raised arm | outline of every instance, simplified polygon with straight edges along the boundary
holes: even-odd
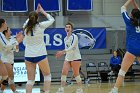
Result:
[[[48,20],[40,23],[41,25],[42,26],[46,28],[50,26],[55,20],[50,14],[46,13],[40,4],[38,4],[37,11],[42,13]]]
[[[132,2],[132,0],[128,0],[123,6],[127,9],[128,7]]]
[[[44,21],[39,23],[41,27],[45,29],[51,25],[55,20],[54,19],[50,14],[46,13],[40,4],[38,4],[36,12],[39,13],[39,12],[43,14],[48,20]],[[25,28],[29,21],[29,17],[24,24],[23,27],[24,31],[25,29]]]
[[[134,9],[139,9],[139,7],[135,0],[132,0],[132,5]]]

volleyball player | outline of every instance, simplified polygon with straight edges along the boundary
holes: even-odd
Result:
[[[36,64],[38,64],[43,74],[44,78],[44,89],[45,93],[49,93],[50,89],[51,80],[51,76],[50,69],[47,56],[46,46],[44,40],[44,30],[48,27],[54,22],[54,18],[49,14],[45,12],[43,8],[42,8],[40,4],[38,4],[37,10],[32,12],[30,12],[29,17],[25,23],[23,27],[25,30],[24,29],[25,37],[25,62],[27,70],[28,80],[26,86],[26,93],[32,93],[32,88],[35,82]],[[46,20],[42,22],[38,22],[38,13],[40,12],[47,18]]]
[[[7,29],[7,24],[5,20],[1,18],[0,19],[0,55],[2,50],[3,50],[3,39],[2,34],[3,36],[2,31],[3,31]],[[0,84],[4,81],[2,80],[6,80],[8,76],[7,71],[5,66],[1,60],[1,56],[0,58]],[[1,93],[2,93],[1,89],[0,92]]]
[[[78,85],[78,87],[76,91],[76,93],[83,93],[81,78],[79,74],[79,70],[81,65],[81,56],[78,45],[78,37],[74,34],[72,33],[73,29],[73,24],[71,23],[67,23],[65,26],[65,30],[67,34],[67,35],[64,40],[65,45],[65,49],[61,51],[58,51],[56,54],[56,58],[60,58],[62,55],[66,54],[65,59],[63,66],[61,80],[61,86],[56,93],[64,93],[64,87],[66,83],[66,79],[69,69],[72,68],[73,72],[73,74]]]
[[[127,35],[126,38],[126,44],[127,52],[126,52],[121,65],[121,69],[119,70],[118,77],[115,84],[114,88],[112,88],[112,90],[108,93],[118,93],[118,90],[122,83],[124,79],[126,73],[130,67],[133,63],[136,57],[137,57],[140,62],[140,9],[139,11],[138,6],[135,0],[129,0],[121,7],[121,11],[126,27],[126,31]],[[130,4],[133,4],[131,5],[135,8],[134,9],[133,8],[131,12],[129,17],[129,14],[128,16],[127,9]]]
[[[1,33],[5,30],[7,30],[7,24],[5,20],[1,18],[0,19],[0,53],[2,54],[3,51],[10,51],[17,45],[21,42],[22,42],[23,38],[23,36],[21,32],[16,35],[16,39],[14,41],[10,42],[5,42],[7,41],[3,33]],[[6,80],[8,76],[8,74],[5,66],[1,60],[0,61],[0,82],[1,80],[0,84],[1,82],[4,83],[3,80]],[[0,92],[2,92],[1,89]]]
[[[5,49],[2,51],[1,58],[2,61],[6,67],[8,74],[8,82],[7,80],[4,81],[1,86],[1,91],[5,91],[3,90],[7,87],[6,86],[7,81],[8,83],[9,84],[11,89],[13,92],[14,93],[18,93],[20,92],[16,91],[16,88],[14,82],[14,75],[13,71],[14,59],[14,51],[18,52],[19,50],[18,46],[17,44],[14,48],[8,51]],[[6,41],[4,42],[12,42],[16,40],[10,36],[12,35],[11,34],[10,28],[7,28],[7,30],[4,30],[3,33],[4,34],[6,39],[5,38]],[[11,39],[9,38],[11,37]]]

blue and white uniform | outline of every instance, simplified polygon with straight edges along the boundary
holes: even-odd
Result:
[[[44,30],[48,27],[54,22],[54,18],[49,14],[46,14],[48,19],[48,20],[41,22],[35,25],[35,27],[33,29],[33,33],[30,34],[32,35],[26,35],[26,28],[25,31],[25,36],[24,41],[25,39],[24,43],[25,41],[25,60],[32,62],[38,62],[42,59],[46,58],[47,53],[46,48],[46,46],[44,40]],[[24,29],[27,24],[29,20],[28,18],[23,27]],[[40,60],[38,59],[41,58]]]
[[[7,41],[7,40],[2,32],[0,32],[0,52],[5,49],[6,49],[6,51],[12,50],[17,44],[18,46],[18,42],[15,40],[11,42],[12,41],[8,42]]]
[[[7,51],[6,49],[3,50],[1,54],[1,59],[3,63],[8,63],[13,64],[14,62],[14,51],[18,52],[19,50],[18,48],[17,50],[15,45],[12,49]],[[5,39],[7,40],[4,42],[14,42],[15,40],[15,38],[11,38],[10,40]]]
[[[126,47],[127,51],[136,56],[140,56],[140,27],[137,27],[133,25],[129,16],[128,15],[127,10],[126,12],[126,7],[124,6],[121,7],[121,12],[125,23],[126,25]]]
[[[72,61],[81,60],[81,56],[78,45],[78,39],[77,35],[73,34],[69,37],[66,36],[64,40],[65,46],[66,56],[65,57],[65,61]]]
[[[0,32],[0,53],[1,53],[1,59],[5,59],[6,56],[8,56],[8,55],[4,54],[4,51],[7,51],[7,52],[13,51],[13,49],[15,49],[16,45],[18,45],[18,42],[16,40],[9,41],[5,38],[4,34],[2,32]],[[8,58],[7,60],[11,60],[9,57]],[[3,55],[5,55],[5,57]],[[13,56],[13,55],[12,55]],[[3,58],[4,57],[4,58]]]

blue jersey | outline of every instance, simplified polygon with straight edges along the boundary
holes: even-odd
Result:
[[[121,11],[124,21],[126,25],[126,47],[127,51],[131,53],[136,56],[140,56],[140,28],[133,25],[131,21],[131,18],[129,17],[125,7],[123,6],[122,5]]]
[[[121,64],[121,57],[119,56],[114,57],[116,56],[112,56],[110,60],[110,64],[113,65],[117,65]]]

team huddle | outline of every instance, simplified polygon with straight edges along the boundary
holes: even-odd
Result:
[[[17,52],[19,51],[19,43],[23,42],[23,43],[25,47],[25,63],[27,71],[27,76],[28,80],[26,84],[26,93],[32,93],[32,89],[35,82],[36,65],[38,64],[39,67],[44,77],[44,93],[50,93],[51,80],[51,76],[49,64],[47,55],[46,45],[44,41],[44,30],[54,23],[55,20],[50,14],[46,13],[40,4],[38,4],[37,9],[36,11],[30,12],[28,18],[25,22],[23,26],[24,33],[22,32],[17,33],[16,38],[12,37],[10,29],[4,19],[0,18],[0,52],[1,56],[0,63],[0,93],[3,93],[6,86],[8,83],[13,93],[20,93],[20,91],[17,91],[14,82],[14,75],[13,71],[14,59],[14,51]],[[121,65],[121,69],[119,70],[118,77],[116,81],[115,85],[109,93],[118,93],[118,89],[121,85],[125,76],[125,75],[129,68],[132,64],[136,57],[137,57],[140,62],[140,60],[139,55],[140,57],[140,37],[139,39],[140,31],[140,11],[137,4],[135,0],[127,0],[127,2],[122,6],[121,11],[124,21],[126,25],[127,40],[127,44],[126,45],[127,51],[124,57]],[[77,93],[84,93],[83,89],[82,88],[82,83],[81,78],[79,74],[79,71],[81,64],[82,59],[81,56],[78,44],[78,36],[72,32],[74,28],[72,23],[68,22],[65,26],[65,31],[67,34],[64,40],[65,45],[65,49],[57,52],[55,56],[56,58],[60,58],[63,55],[65,55],[64,63],[63,65],[61,79],[61,87],[55,92],[58,93],[64,93],[64,88],[66,84],[66,79],[70,68],[72,68],[73,74],[75,78],[76,82],[78,86],[76,92]],[[38,22],[39,17],[38,15],[40,13],[42,14],[48,19],[42,22]],[[134,8],[132,11],[129,16],[127,12],[127,8],[131,3]]]

